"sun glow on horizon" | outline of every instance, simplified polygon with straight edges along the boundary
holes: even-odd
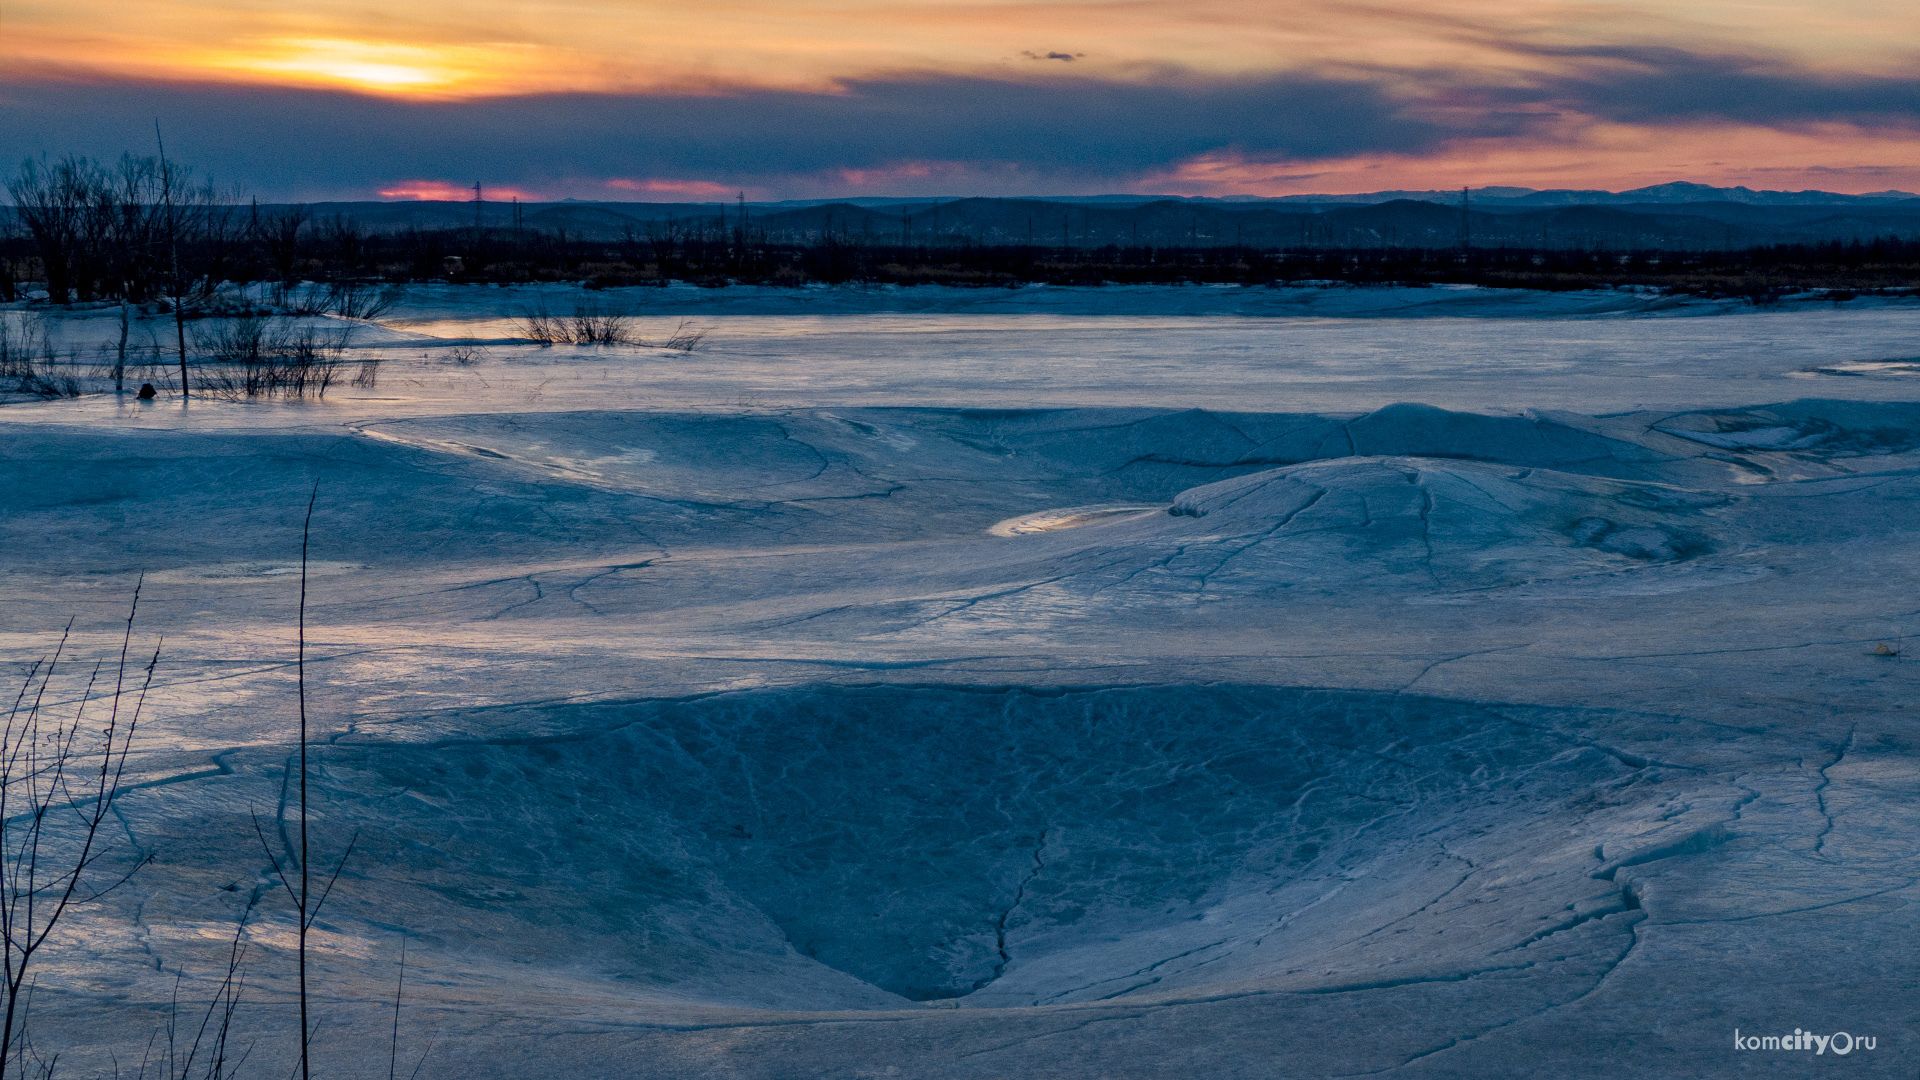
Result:
[[[411,201],[431,201],[472,202],[475,196],[475,188],[441,180],[408,180],[381,186],[377,192],[382,198]],[[478,196],[488,202],[518,201],[529,202],[541,201],[538,194],[516,187],[502,185],[496,186],[482,184]]]
[[[428,50],[342,41],[280,42],[291,55],[280,58],[260,57],[232,61],[230,66],[264,73],[309,76],[375,90],[394,90],[446,85],[458,77],[442,68],[427,66],[417,61],[435,59]],[[396,62],[402,57],[416,62]],[[391,57],[383,60],[375,56]]]
[[[437,96],[483,93],[489,83],[525,63],[524,50],[475,47],[420,46],[389,42],[327,38],[294,38],[271,41],[253,50],[209,56],[206,67],[235,75],[262,77],[267,81],[340,87],[374,93],[407,96],[426,94]]]

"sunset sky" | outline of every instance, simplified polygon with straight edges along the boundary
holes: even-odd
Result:
[[[711,199],[743,189],[753,199],[889,195],[1158,193],[1266,195],[1494,185],[1625,188],[1674,180],[1857,192],[1920,187],[1920,4],[1907,0],[1638,2],[1634,0],[1442,0],[1435,2],[1184,0],[710,0],[700,3],[472,0],[377,4],[359,0],[9,0],[0,6],[0,155],[149,152],[158,118],[176,155],[268,198],[466,197],[459,189],[481,179],[501,198]]]

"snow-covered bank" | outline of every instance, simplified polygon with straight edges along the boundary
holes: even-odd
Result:
[[[560,311],[581,303],[647,315],[846,315],[909,314],[1134,316],[1230,315],[1250,317],[1387,318],[1473,317],[1528,318],[1581,318],[1640,315],[1714,315],[1754,310],[1750,301],[1738,298],[1709,299],[1640,288],[1549,291],[1461,285],[1415,286],[1356,286],[1335,282],[1274,285],[1139,285],[986,287],[870,285],[820,285],[795,288],[745,285],[711,288],[676,282],[665,287],[588,290],[572,285],[494,287],[413,286],[391,316],[402,321],[480,316],[505,304],[546,304]],[[1838,304],[1816,289],[1779,298],[1778,310],[1920,310],[1920,297],[1856,296]]]
[[[307,494],[319,480],[310,625],[320,849],[364,838],[319,934],[331,1074],[383,1052],[398,938],[410,936],[407,1039],[438,1031],[433,1068],[459,1076],[1219,1076],[1735,1074],[1731,1030],[1846,1030],[1880,1037],[1845,1067],[1911,1063],[1919,785],[1911,718],[1920,412],[1903,374],[1821,375],[1806,368],[1906,354],[1914,313],[1825,311],[1688,320],[1062,320],[1038,335],[1034,316],[741,317],[699,354],[500,346],[476,364],[395,362],[376,390],[307,404],[48,402],[1,409],[4,650],[20,659],[77,613],[83,651],[107,649],[136,574],[147,573],[145,629],[169,636],[141,790],[125,803],[126,835],[157,861],[85,920],[35,1002],[79,1069],[143,1043],[181,968],[203,989],[246,891],[266,869],[248,814],[280,805],[289,751],[292,564]],[[269,903],[255,928],[250,1032],[285,1031],[287,913]]]
[[[592,289],[569,283],[486,286],[427,284],[388,287],[377,307],[380,323],[404,327],[466,322],[499,325],[531,309],[562,316],[580,307],[646,318],[748,316],[813,317],[911,315],[1107,317],[1118,316],[1169,318],[1201,316],[1290,319],[1457,318],[1488,319],[1579,319],[1645,317],[1705,317],[1757,313],[1920,311],[1920,295],[1846,294],[1842,300],[1821,289],[1786,293],[1759,309],[1749,299],[1669,293],[1649,286],[1555,291],[1463,285],[1354,285],[1336,282],[1241,285],[1234,284],[975,287],[920,285],[699,286],[675,281],[665,286]],[[0,306],[0,311],[119,323],[120,307],[112,302],[58,307],[20,301]],[[231,308],[268,310],[278,295],[267,286],[236,287],[224,303]],[[293,293],[301,310],[325,310],[322,286],[307,285]]]

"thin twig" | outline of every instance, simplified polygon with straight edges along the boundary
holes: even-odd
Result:
[[[310,1040],[307,957],[309,878],[308,815],[308,725],[304,673],[305,641],[305,615],[308,585],[308,563],[311,522],[319,485],[317,479],[311,493],[303,527],[301,555],[301,576],[298,621],[297,684],[299,713],[300,765],[300,875],[298,957],[300,1032],[300,1069],[302,1080],[310,1080]]]
[[[338,862],[319,900],[314,903],[308,922],[309,927],[316,921],[319,913],[330,894],[334,885],[357,844],[359,831],[356,830],[346,850]]]
[[[397,979],[394,1003],[392,1032],[390,1042],[389,1080],[396,1080],[397,1062],[397,1049],[401,1004],[404,986],[407,940],[403,935],[398,978]]]

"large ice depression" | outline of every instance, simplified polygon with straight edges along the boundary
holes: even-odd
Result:
[[[1634,780],[1649,764],[1584,742],[1576,715],[1394,695],[1238,686],[1170,686],[1069,690],[882,685],[765,690],[572,709],[556,719],[585,734],[536,740],[408,746],[338,743],[325,753],[330,829],[364,818],[374,867],[355,888],[370,910],[452,947],[580,966],[676,997],[781,1008],[901,1007],[905,1000],[1004,1007],[1106,999],[1143,991],[1285,975],[1353,983],[1413,964],[1424,972],[1485,962],[1485,954],[1634,906],[1629,888],[1595,875],[1596,843],[1567,837],[1561,810],[1584,798],[1589,828],[1630,798],[1596,799],[1594,791]],[[1496,856],[1527,865],[1500,906],[1448,894]]]

